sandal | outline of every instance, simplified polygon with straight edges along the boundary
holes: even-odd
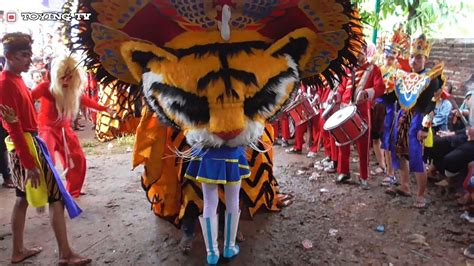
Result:
[[[382,181],[381,185],[384,186],[398,185],[397,184],[398,182],[396,177],[394,176],[386,176]]]
[[[407,192],[398,187],[391,187],[386,190],[385,189],[385,193],[390,195],[393,196],[399,195],[405,197],[410,197],[412,196],[410,192]]]
[[[371,170],[370,174],[373,175],[379,175],[385,173],[385,169],[383,169],[383,168],[379,166],[373,170]]]
[[[412,194],[409,192],[407,192],[403,190],[402,189],[397,187],[396,190],[395,188],[397,194],[404,197],[412,197]]]
[[[427,207],[427,200],[424,198],[417,198],[413,204],[414,209],[415,208],[422,209]]]

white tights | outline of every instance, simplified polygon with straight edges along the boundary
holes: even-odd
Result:
[[[219,200],[218,191],[218,185],[214,184],[202,183],[202,189],[203,193],[204,203],[203,217],[206,218],[215,216],[217,212],[217,208]],[[224,185],[225,197],[226,211],[230,213],[234,213],[239,211],[239,200],[240,184],[236,185]]]

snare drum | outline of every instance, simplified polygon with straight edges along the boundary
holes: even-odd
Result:
[[[359,138],[366,132],[368,128],[367,124],[359,114],[357,111],[357,107],[353,105],[349,105],[339,110],[329,117],[329,119],[324,123],[323,129],[331,134],[336,141],[336,146],[343,146],[351,143],[355,141]]]
[[[300,98],[302,99],[297,100],[294,102],[285,110],[293,119],[295,123],[295,126],[298,126],[308,121],[319,113],[319,109],[318,109],[310,103],[308,99],[304,98]]]

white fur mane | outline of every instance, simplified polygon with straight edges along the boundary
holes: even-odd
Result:
[[[54,98],[59,117],[59,119],[73,119],[78,113],[80,105],[80,99],[85,83],[85,76],[77,66],[78,61],[68,55],[67,57],[60,57],[53,60],[51,68],[51,75],[50,90]],[[67,89],[64,89],[62,83],[61,78],[65,75],[66,71],[72,71],[72,76]]]

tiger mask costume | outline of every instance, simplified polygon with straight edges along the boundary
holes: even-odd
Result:
[[[135,80],[142,83],[142,91],[150,108],[156,112],[162,122],[182,129],[189,144],[193,146],[219,147],[224,146],[234,147],[256,143],[262,134],[266,120],[275,118],[288,102],[300,79],[299,73],[311,57],[311,53],[316,42],[316,33],[306,28],[301,28],[290,33],[274,43],[252,31],[233,31],[231,39],[227,42],[222,39],[219,32],[188,32],[176,37],[162,48],[143,41],[128,41],[121,45],[122,56]]]

